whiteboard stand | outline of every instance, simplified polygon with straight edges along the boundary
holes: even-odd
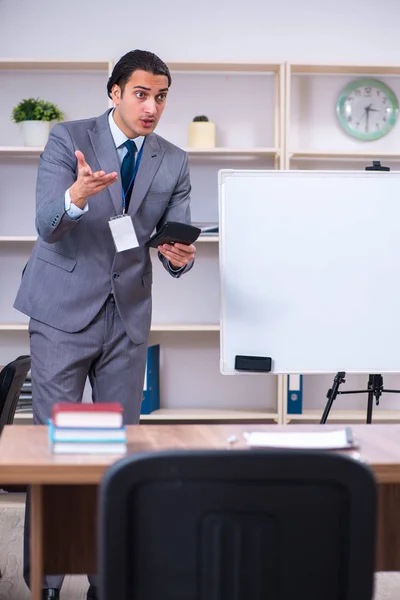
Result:
[[[376,168],[367,173],[363,168],[357,171],[323,171],[223,170],[219,172],[221,334],[220,339],[220,367],[223,374],[237,374],[236,356],[271,358],[271,372],[285,380],[288,374],[318,375],[339,374],[328,395],[328,402],[322,422],[323,405],[318,421],[323,423],[330,418],[329,409],[341,390],[342,379],[350,374],[363,374],[370,377],[357,393],[368,393],[367,422],[372,422],[373,401],[379,401],[384,391],[382,375],[399,373],[398,344],[400,337],[400,280],[392,275],[397,272],[400,241],[398,226],[400,219],[400,171],[382,172]],[[374,292],[375,281],[379,283],[378,293]],[[286,398],[279,398],[281,407]]]
[[[327,395],[328,401],[324,410],[320,423],[325,424],[329,414],[332,405],[338,394],[351,394],[368,393],[367,416],[366,423],[371,425],[372,419],[373,401],[374,396],[378,407],[380,397],[384,392],[389,393],[400,393],[400,390],[389,390],[384,388],[383,383],[383,378],[381,374],[369,374],[368,385],[367,390],[346,390],[340,391],[339,388],[341,384],[345,382],[345,372],[338,372],[335,377],[332,388],[329,389]]]

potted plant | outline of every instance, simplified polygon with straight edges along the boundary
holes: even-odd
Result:
[[[13,108],[11,117],[16,124],[21,123],[24,139],[25,146],[33,146],[40,147],[45,145],[47,141],[50,129],[50,121],[63,121],[64,115],[56,105],[50,102],[45,101],[38,98],[28,98],[23,100]]]
[[[189,123],[188,132],[188,146],[191,148],[213,148],[216,144],[216,130],[215,123],[210,122],[207,116],[202,115],[194,117],[193,121]]]

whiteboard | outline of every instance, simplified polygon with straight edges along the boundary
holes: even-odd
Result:
[[[384,373],[400,371],[400,172],[332,171],[267,171],[221,170],[219,176],[221,325],[220,351],[221,373],[234,374],[235,355],[265,356],[272,357],[272,373],[333,373],[339,371],[359,373]]]

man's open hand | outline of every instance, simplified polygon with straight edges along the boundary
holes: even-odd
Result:
[[[76,181],[69,189],[72,202],[81,209],[83,209],[87,201],[88,197],[93,196],[97,194],[113,183],[117,181],[118,173],[114,172],[107,174],[103,171],[100,171],[93,173],[90,167],[86,162],[83,153],[77,150],[75,153],[78,161],[78,176]]]

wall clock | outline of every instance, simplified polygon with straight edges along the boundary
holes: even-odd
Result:
[[[336,111],[340,126],[348,134],[360,140],[367,141],[376,140],[386,135],[392,130],[396,123],[399,111],[397,98],[394,92],[385,84],[378,80],[370,78],[362,78],[354,81],[347,85],[340,93],[336,103]]]

